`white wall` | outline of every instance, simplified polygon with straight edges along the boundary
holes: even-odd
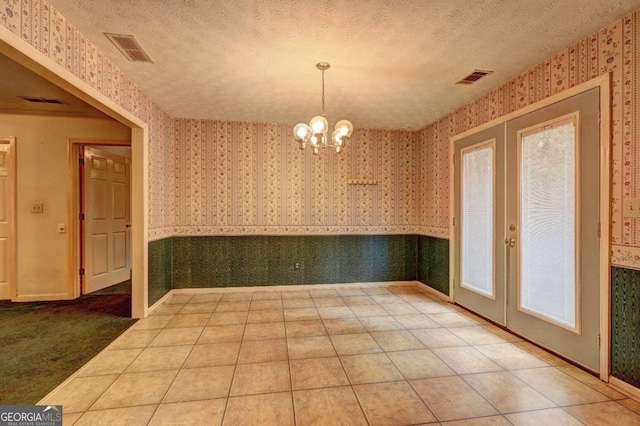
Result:
[[[19,299],[58,299],[71,297],[68,275],[69,256],[68,234],[58,234],[58,224],[64,223],[69,231],[68,216],[68,139],[100,139],[129,141],[131,137],[130,129],[110,119],[0,114],[0,136],[16,137],[17,201],[16,205],[17,237],[17,289]],[[44,214],[34,214],[30,212],[32,203],[44,203]]]

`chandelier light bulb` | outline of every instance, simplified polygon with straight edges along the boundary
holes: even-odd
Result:
[[[311,129],[307,124],[303,123],[298,123],[294,128],[294,134],[296,139],[301,140],[306,142],[307,141],[311,138],[312,134],[312,130]]]
[[[316,116],[312,118],[310,122],[310,126],[313,131],[313,133],[317,134],[319,133],[324,134],[327,132],[328,128],[328,122],[325,117],[321,116]]]
[[[345,136],[350,137],[353,131],[353,126],[351,122],[347,120],[342,120],[337,123],[335,128],[339,131],[342,136]]]

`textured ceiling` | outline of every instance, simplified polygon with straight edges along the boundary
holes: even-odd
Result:
[[[93,107],[19,64],[4,55],[0,55],[0,67],[2,78],[0,78],[0,113],[41,113],[67,115],[107,116]],[[31,103],[17,97],[19,96],[40,97],[63,100],[64,105],[53,104]]]
[[[320,72],[315,67],[315,62],[326,61],[333,65],[326,75],[327,116],[331,122],[347,117],[358,127],[397,129],[419,129],[497,86],[628,13],[640,7],[640,0],[258,0],[50,0],[51,4],[103,51],[146,93],[174,117],[282,123],[306,122],[320,111]],[[146,64],[128,62],[104,36],[104,32],[134,34],[156,63]],[[494,70],[492,74],[470,88],[452,84],[475,68]]]

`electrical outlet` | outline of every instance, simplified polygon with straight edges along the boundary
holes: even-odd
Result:
[[[63,234],[66,233],[66,224],[62,223],[58,224],[58,232],[59,234]]]
[[[43,213],[43,203],[33,203],[31,207],[31,213]]]
[[[630,198],[628,199],[624,199],[623,204],[623,217],[640,217],[640,198]]]
[[[300,269],[300,262],[295,262],[294,265],[294,270],[296,270]]]

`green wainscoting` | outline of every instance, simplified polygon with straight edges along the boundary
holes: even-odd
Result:
[[[612,317],[611,328],[611,374],[615,377],[640,388],[640,271],[612,266],[611,277],[612,292],[611,299],[612,308],[611,313]]]
[[[148,306],[151,306],[160,299],[172,289],[172,268],[173,258],[172,254],[173,248],[173,238],[165,238],[165,239],[149,242],[148,247]]]
[[[439,238],[424,236],[418,236],[418,245],[417,280],[425,284],[446,295],[449,295],[449,240]]]
[[[173,288],[194,288],[338,283],[418,280],[445,294],[449,294],[449,245],[448,240],[415,235],[341,235],[337,236],[199,236],[167,238],[149,243],[149,304],[151,305]]]
[[[173,288],[196,288],[242,286],[311,284],[415,280],[417,253],[417,235],[389,235],[359,236],[217,236],[173,237]]]

